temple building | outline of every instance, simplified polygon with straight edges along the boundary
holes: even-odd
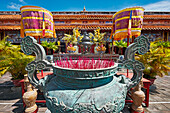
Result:
[[[57,37],[56,39],[52,38],[47,40],[55,41],[62,38],[65,34],[63,33],[72,34],[72,29],[76,27],[83,32],[83,31],[92,32],[100,26],[101,32],[108,32],[105,36],[105,40],[109,42],[110,41],[109,37],[111,32],[112,26],[112,16],[117,12],[101,11],[86,11],[85,6],[83,10],[84,11],[70,11],[56,12],[52,12],[55,25],[55,28]],[[145,11],[144,14],[143,26],[142,31],[142,35],[144,35],[148,37],[150,41],[154,41],[157,38],[161,38],[165,40],[165,41],[170,40],[170,12],[149,11]],[[4,38],[2,37],[9,36],[7,41],[10,41],[15,44],[19,44],[20,43],[22,39],[20,36],[20,29],[21,13],[18,11],[0,11],[0,40]]]

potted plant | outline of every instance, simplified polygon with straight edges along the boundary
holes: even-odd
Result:
[[[64,37],[61,39],[65,41],[66,45],[68,45],[67,50],[68,53],[76,53],[77,54],[79,50],[79,46],[78,48],[77,44],[82,41],[81,40],[83,37],[83,35],[80,35],[80,32],[78,28],[74,28],[73,31],[73,35],[68,34],[64,34]],[[74,47],[73,45],[74,43]]]
[[[100,33],[100,29],[98,26],[98,29],[94,30],[94,35],[93,33],[89,33],[89,36],[93,41],[96,45],[94,48],[94,52],[97,53],[105,53],[106,49],[106,47],[104,45],[105,41],[104,40],[104,35],[107,33]]]
[[[24,55],[20,55],[14,58],[8,58],[9,65],[8,66],[7,71],[11,73],[12,77],[12,80],[15,86],[20,86],[19,80],[20,81],[22,79],[24,79],[24,74],[27,74],[27,70],[26,72],[25,68],[27,65],[29,63],[34,60],[34,57],[32,56],[27,56],[23,54]],[[5,60],[4,64],[6,62]]]
[[[168,73],[170,70],[170,50],[168,48],[170,47],[164,47],[162,43],[163,43],[165,42],[154,41],[156,42],[151,42],[150,45],[150,51],[143,55],[138,55],[136,56],[136,60],[138,60],[144,64],[145,68],[144,72],[143,70],[144,75],[143,77],[148,79],[152,81],[151,82],[155,82],[153,81],[157,78],[155,77],[158,76],[163,77],[164,75],[168,75]],[[154,83],[150,83],[152,84]]]
[[[46,48],[46,54],[48,55],[52,55],[54,52],[55,51],[59,48],[57,47],[59,46],[55,45],[55,42],[52,42],[42,41],[41,45]]]
[[[4,60],[10,61],[6,59],[10,57],[14,57],[14,55],[13,54],[18,51],[19,51],[18,46],[13,46],[15,45],[12,46],[11,42],[7,42],[6,40],[8,37],[8,36],[4,38],[0,41],[0,61],[2,66],[3,59]],[[0,68],[0,77],[4,74],[6,73],[7,67],[3,66],[5,67],[1,66]],[[8,64],[10,63],[5,63]]]
[[[125,42],[122,40],[118,41],[115,41],[113,42],[114,46],[116,49],[116,52],[115,53],[119,54],[124,55],[124,53],[127,47],[127,42]],[[116,47],[117,47],[118,48],[116,48]]]
[[[17,86],[20,84],[18,84],[20,80],[24,78],[24,74],[28,73],[27,72],[25,69],[26,65],[32,61],[34,60],[34,56],[29,55],[25,55],[25,54],[21,52],[21,50],[20,46],[16,45],[14,45],[8,44],[11,42],[5,42],[6,38],[5,38],[1,41],[0,42],[0,52],[1,50],[0,55],[0,76],[1,76],[7,72],[10,72],[12,76],[12,81],[15,83],[13,84]]]

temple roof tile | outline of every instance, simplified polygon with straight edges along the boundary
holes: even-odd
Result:
[[[143,26],[142,30],[170,30],[170,26]]]
[[[0,30],[20,30],[22,28],[19,26],[0,26]]]
[[[170,15],[144,15],[144,19],[170,19]]]
[[[21,15],[0,15],[0,19],[4,19],[17,20],[21,20]]]
[[[56,19],[112,19],[112,15],[53,15],[53,18]],[[144,15],[144,19],[170,19],[170,15]],[[0,19],[5,19],[16,20],[20,20],[21,19],[21,15],[0,15]]]

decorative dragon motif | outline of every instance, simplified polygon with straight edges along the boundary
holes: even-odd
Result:
[[[28,72],[28,77],[31,84],[33,84],[33,86],[38,88],[41,89],[44,87],[42,86],[41,86],[39,81],[36,75],[36,71],[39,70],[41,70],[52,66],[49,62],[45,60],[46,56],[46,54],[42,46],[38,44],[37,43],[36,39],[34,39],[34,38],[30,36],[26,36],[22,41],[21,48],[24,53],[28,55],[35,53],[36,55],[36,56],[35,60],[28,64],[26,68],[26,69]]]
[[[132,78],[129,82],[128,85],[128,89],[129,89],[137,85],[142,78],[142,75],[144,68],[143,64],[140,62],[135,60],[135,53],[138,52],[140,54],[144,54],[149,50],[150,46],[149,40],[145,37],[144,36],[140,36],[136,38],[134,42],[135,43],[133,43],[130,45],[128,47],[125,52],[125,56],[124,60],[120,61],[120,63],[118,67],[122,68],[131,69],[133,70],[133,74],[134,74]],[[129,78],[125,78],[123,79],[127,79]]]
[[[48,96],[48,95],[47,91],[45,95],[46,99],[46,104],[48,108],[49,108],[52,113],[118,113],[123,109],[125,102],[124,98],[126,97],[125,93],[118,97],[113,100],[115,101],[111,103],[109,102],[99,108],[98,108],[94,102],[88,103],[78,103],[73,106],[74,107],[69,107],[64,104],[63,101],[59,102],[57,98]]]

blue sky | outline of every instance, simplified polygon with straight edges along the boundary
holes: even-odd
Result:
[[[145,8],[145,10],[152,11],[170,11],[170,0],[0,0],[0,11],[19,11],[20,6],[29,5],[39,6],[44,8],[50,11],[82,11],[84,6],[85,6],[87,11],[118,11],[125,8],[135,6],[141,6]]]

